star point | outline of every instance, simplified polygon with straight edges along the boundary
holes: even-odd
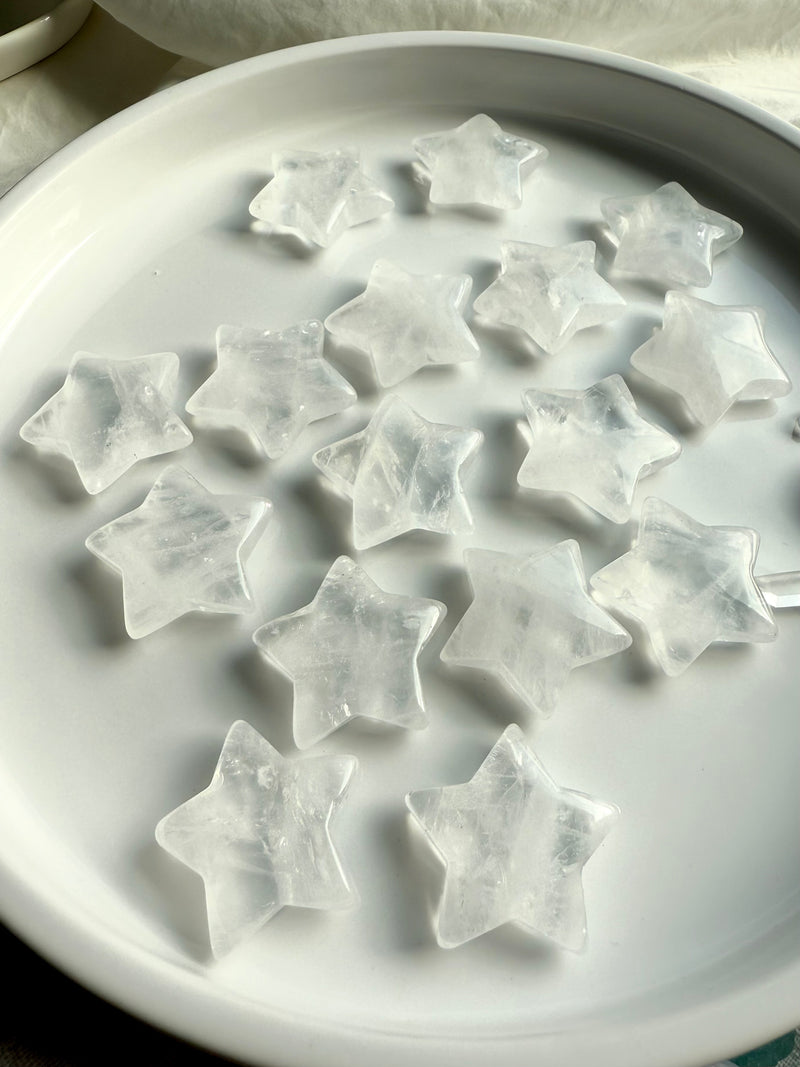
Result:
[[[239,720],[228,731],[210,786],[165,816],[156,827],[156,839],[162,848],[202,877],[205,887],[210,942],[214,956],[219,959],[268,922],[283,906],[292,906],[327,910],[351,907],[358,899],[346,876],[331,839],[329,826],[358,764],[354,756],[328,756],[291,760],[284,757],[246,722]]]

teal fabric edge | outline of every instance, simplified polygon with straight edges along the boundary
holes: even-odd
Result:
[[[795,1048],[795,1033],[794,1031],[744,1055],[733,1058],[731,1062],[738,1067],[778,1067],[781,1061],[792,1054]]]

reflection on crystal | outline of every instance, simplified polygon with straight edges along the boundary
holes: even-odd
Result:
[[[777,630],[772,613],[753,575],[759,541],[758,535],[753,529],[703,525],[661,499],[649,498],[643,506],[638,536],[631,550],[594,574],[590,584],[606,606],[639,621],[647,630],[656,660],[667,675],[679,675],[713,642],[760,642],[775,639]]]
[[[331,840],[329,826],[358,763],[353,755],[329,756],[291,760],[283,757],[245,721],[236,721],[229,730],[210,785],[162,819],[156,829],[156,838],[161,847],[200,875],[204,881],[211,949],[218,959],[255,932],[285,905],[326,910],[344,908],[357,903],[357,895],[349,884]]]
[[[72,460],[86,491],[94,495],[109,486],[139,460],[175,451],[191,443],[193,436],[170,407],[178,377],[179,359],[175,353],[161,353],[125,359],[113,359],[78,351],[72,360],[64,385],[21,428],[20,437],[43,450],[60,454]]]
[[[254,533],[260,532],[272,506],[266,499],[212,494],[184,469],[173,465],[163,472],[139,507],[93,532],[85,541],[88,549],[122,575],[125,627],[132,638],[144,637],[189,611],[244,614],[253,607],[243,570],[242,559],[251,547]]]
[[[509,922],[518,923],[529,932],[548,938],[568,950],[581,950],[586,939],[586,916],[581,875],[583,866],[599,846],[620,814],[616,806],[556,785],[544,769],[515,724],[507,727],[470,782],[409,793],[405,802],[445,865],[445,879],[435,923],[438,944],[450,949]]]
[[[764,313],[760,308],[715,305],[681,292],[671,291],[666,294],[662,327],[654,330],[652,338],[635,351],[630,361],[636,369],[658,383],[678,393],[695,422],[707,426],[714,425],[735,402],[772,399],[789,394],[791,383],[767,345],[764,335]]]
[[[323,358],[324,331],[321,322],[309,320],[280,331],[264,331],[247,327],[223,325],[218,328],[216,338],[218,358],[217,369],[186,403],[186,410],[208,425],[235,427],[241,430],[272,459],[283,455],[309,423],[341,411],[356,401],[355,389]]]
[[[702,206],[678,183],[671,181],[648,195],[605,199],[600,208],[618,248],[614,264],[617,269],[638,274],[667,284],[705,287],[711,283],[714,258],[742,237],[742,226],[723,215]]]
[[[631,636],[589,596],[578,543],[569,539],[544,552],[522,557],[478,548],[465,551],[465,561],[475,598],[441,652],[442,661],[496,674],[529,707],[546,716],[552,714],[562,688],[573,668],[616,654],[631,645]]]
[[[622,523],[630,518],[633,496],[638,480],[678,458],[682,447],[670,434],[639,416],[634,399],[620,375],[612,375],[584,390],[528,390],[523,393],[523,404],[532,434],[531,448],[518,473],[519,485],[535,489],[567,493],[576,497],[613,522]]]
[[[472,283],[468,275],[414,275],[385,260],[377,260],[373,266],[365,292],[329,315],[324,324],[334,337],[371,357],[378,382],[384,387],[391,387],[427,364],[449,364],[478,359],[478,344],[464,321],[463,314]]]
[[[548,157],[547,149],[535,142],[507,133],[493,120],[484,114],[478,114],[456,128],[430,134],[416,139],[412,144],[419,160],[418,171],[430,184],[430,199],[433,204],[482,205],[497,209],[512,209],[522,205],[521,168],[526,163],[528,170],[542,163]]]
[[[420,529],[442,534],[470,532],[472,519],[460,482],[460,468],[475,454],[484,437],[480,431],[430,422],[421,417],[399,396],[384,397],[366,429],[316,452],[312,461],[338,490],[353,501],[353,544],[358,550],[371,547],[411,530]]]
[[[393,209],[393,201],[362,171],[358,153],[350,148],[324,152],[300,151],[277,153],[273,158],[274,176],[250,203],[250,214],[280,231],[287,231],[321,247],[328,247],[347,229],[376,218]]]
[[[582,241],[558,247],[549,247],[517,241],[508,241],[501,244],[501,274],[474,302],[474,310],[489,322],[522,330],[547,353],[556,353],[564,347],[577,331],[609,322],[620,316],[625,308],[625,300],[594,270],[596,245],[591,241]]]
[[[353,718],[361,716],[416,730],[427,725],[417,664],[418,656],[446,612],[445,606],[434,600],[385,593],[346,555],[335,561],[310,605],[261,626],[253,636],[258,648],[290,677],[294,684],[294,738],[298,748],[305,749]]]

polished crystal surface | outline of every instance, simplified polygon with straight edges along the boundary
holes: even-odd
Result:
[[[620,813],[616,806],[558,786],[541,765],[517,725],[508,726],[470,782],[409,793],[405,802],[445,865],[445,880],[435,922],[437,942],[450,949],[511,921],[568,949],[581,950],[586,938],[586,913],[581,875],[584,866],[606,836]]]
[[[306,749],[355,717],[363,717],[407,728],[422,729],[427,723],[417,662],[421,651],[445,614],[446,606],[434,600],[388,593],[379,588],[357,564],[344,555],[335,561],[310,605],[261,626],[254,635],[256,646],[293,680],[294,688],[294,737],[297,748]]]
[[[20,435],[25,441],[46,451],[58,453],[71,460],[87,492],[94,495],[109,486],[139,460],[175,451],[191,443],[192,435],[171,407],[179,370],[179,359],[175,353],[163,353],[123,359],[113,359],[78,351],[72,360],[63,386],[21,428]]]
[[[679,394],[694,421],[702,425],[711,426],[718,422],[733,404],[739,401],[775,399],[791,392],[791,382],[767,345],[764,335],[764,313],[760,308],[741,306],[719,306],[681,292],[671,291],[666,294],[662,327],[654,330],[652,338],[635,351],[631,358],[632,365],[644,375]]]
[[[597,572],[591,579],[591,586],[608,607],[640,622],[647,630],[655,658],[666,674],[674,676],[683,672],[712,642],[758,642],[771,640],[778,634],[773,615],[753,574],[760,539],[753,529],[704,525],[662,500],[650,497],[643,506],[638,536],[631,550]]]
[[[366,429],[316,452],[312,461],[338,490],[353,501],[353,543],[356,549],[365,549],[412,530],[419,529],[442,534],[464,533],[472,530],[472,518],[460,481],[460,469],[475,454],[483,439],[481,431],[430,422],[418,415],[410,405],[397,396],[384,397]]]
[[[187,402],[186,410],[208,425],[233,427],[243,431],[269,458],[277,458],[284,454],[309,423],[341,411],[356,401],[356,390],[323,358],[324,330],[321,322],[309,320],[278,331],[264,331],[252,328],[223,325],[218,328],[216,336],[218,363],[215,371]]]
[[[342,799],[357,764],[354,756],[339,755],[287,760],[248,723],[239,720],[229,729],[210,785],[164,817],[156,828],[156,838],[161,847],[200,875],[204,881],[211,950],[218,959],[254,933],[285,905],[326,910],[344,908],[357,903],[357,895],[348,882],[330,836],[330,822]]]
[[[517,208],[522,205],[522,166],[529,170],[543,162],[548,157],[547,149],[538,143],[506,132],[492,119],[484,114],[478,114],[456,128],[434,133],[417,138],[412,144],[419,161],[419,173],[430,183],[430,201],[435,204],[466,205],[481,205],[503,210]]]
[[[365,292],[326,317],[325,326],[336,339],[370,356],[379,384],[384,387],[393,386],[427,364],[452,364],[477,359],[480,354],[478,344],[464,321],[463,312],[473,283],[468,275],[415,275],[386,260],[379,260],[373,265]]]
[[[329,246],[347,229],[378,217],[393,209],[393,201],[361,168],[359,155],[354,149],[344,148],[326,152],[294,151],[276,153],[273,158],[274,176],[250,203],[250,215],[279,231],[292,233],[313,244],[323,247]]]
[[[706,287],[711,283],[714,258],[742,237],[742,228],[737,222],[701,205],[678,182],[669,182],[650,194],[606,199],[600,207],[617,248],[614,264],[616,268],[671,285]]]
[[[272,507],[267,499],[212,494],[182,467],[172,466],[162,473],[139,507],[95,531],[86,540],[87,549],[122,575],[125,627],[132,638],[141,638],[188,612],[243,613],[253,609],[242,560]]]
[[[625,300],[595,270],[595,242],[583,241],[556,247],[550,247],[518,241],[508,241],[501,244],[501,274],[474,302],[475,312],[491,323],[520,329],[547,353],[556,353],[566,345],[577,331],[609,322],[620,316],[625,308]]]
[[[678,458],[682,447],[670,434],[641,417],[629,389],[620,375],[612,375],[584,390],[528,390],[523,393],[523,405],[531,431],[531,447],[518,473],[518,483],[524,487],[571,494],[613,522],[622,523],[630,519],[633,496],[638,480]]]
[[[464,554],[474,599],[441,652],[443,662],[489,672],[501,678],[526,705],[546,717],[552,713],[572,669],[614,654],[630,646],[632,637],[589,596],[578,543],[568,539],[543,552],[522,557],[483,549],[469,549]]]

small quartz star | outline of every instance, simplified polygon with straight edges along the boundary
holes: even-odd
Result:
[[[529,488],[571,494],[613,522],[622,524],[630,518],[634,493],[638,480],[678,458],[682,447],[669,433],[639,416],[635,401],[620,375],[612,375],[584,390],[528,390],[523,393],[523,405],[531,430],[532,444],[518,474],[518,484]]]
[[[204,882],[211,950],[219,959],[263,926],[284,906],[331,910],[356,905],[358,897],[349,884],[331,840],[329,826],[357,765],[355,757],[347,755],[325,756],[294,760],[285,758],[247,723],[239,720],[229,729],[210,785],[163,818],[155,829],[158,845],[201,876]]]
[[[671,285],[706,287],[711,283],[714,256],[730,247],[742,236],[743,230],[739,224],[723,215],[702,206],[678,183],[670,182],[648,195],[606,199],[600,207],[617,247],[614,267]]]
[[[187,402],[186,410],[207,424],[239,428],[270,458],[280,458],[310,423],[345,409],[357,400],[355,389],[323,358],[324,330],[321,322],[310,320],[276,332],[225,325],[219,327],[216,335],[218,366],[211,376]]]
[[[480,205],[501,210],[519,208],[522,203],[521,168],[531,169],[544,161],[548,155],[547,149],[536,142],[507,133],[493,120],[485,114],[478,114],[456,128],[417,138],[412,144],[419,161],[417,166],[421,176],[430,183],[430,201],[435,204],[458,205]]]
[[[316,452],[312,461],[338,490],[353,501],[353,543],[356,549],[365,549],[417,528],[443,534],[466,533],[472,530],[472,519],[460,481],[460,469],[475,454],[484,437],[480,431],[426,421],[398,396],[384,397],[366,429]]]
[[[792,384],[767,345],[764,335],[764,313],[760,308],[741,306],[718,306],[681,292],[671,291],[666,293],[663,326],[654,330],[652,337],[631,356],[631,364],[644,375],[679,394],[694,421],[705,426],[712,426],[738,401],[774,399],[789,394]]]
[[[414,275],[385,260],[377,260],[373,266],[365,292],[329,315],[325,322],[326,329],[338,340],[370,356],[380,385],[387,388],[395,385],[427,364],[451,364],[477,359],[480,354],[478,344],[464,321],[463,312],[473,283],[468,275]]]
[[[326,152],[299,151],[277,153],[273,158],[274,176],[250,203],[250,214],[279,231],[293,233],[307,241],[322,247],[331,245],[345,230],[376,218],[393,209],[393,201],[362,171],[358,153],[347,148]]]
[[[558,247],[550,247],[511,240],[501,245],[501,274],[474,302],[474,310],[489,322],[521,330],[547,353],[556,353],[566,345],[577,331],[609,322],[621,315],[626,305],[624,299],[595,270],[595,244],[591,241],[582,241]]]
[[[87,549],[122,575],[125,627],[132,638],[141,638],[190,611],[242,614],[253,608],[241,561],[256,532],[260,533],[271,507],[270,501],[258,498],[212,494],[184,469],[174,465],[163,472],[139,507],[93,532],[86,540]]]
[[[435,920],[436,939],[442,948],[452,948],[507,923],[520,924],[527,932],[550,939],[567,950],[580,951],[586,941],[586,914],[581,876],[583,868],[620,815],[618,807],[557,785],[541,765],[516,724],[507,727],[470,782],[408,793],[405,803],[445,865],[445,880]]]
[[[666,674],[674,676],[683,672],[712,642],[762,642],[774,639],[777,633],[773,615],[753,574],[760,539],[753,529],[703,525],[662,500],[650,497],[643,505],[638,537],[631,550],[594,574],[590,584],[603,603],[626,616],[638,620],[647,630],[655,658]]]
[[[21,428],[20,435],[25,441],[46,451],[58,453],[71,459],[85,488],[90,494],[99,493],[116,480],[139,460],[175,451],[191,443],[192,435],[170,406],[178,377],[179,359],[175,353],[163,353],[123,359],[112,359],[78,351],[72,360],[64,385]]]
[[[631,636],[589,596],[578,543],[567,539],[547,551],[520,557],[480,548],[465,551],[465,562],[475,598],[440,654],[443,662],[489,672],[501,678],[526,705],[546,717],[553,713],[561,690],[573,669],[625,650],[631,643]]]
[[[406,728],[419,729],[427,725],[417,664],[418,656],[446,613],[446,606],[434,600],[385,593],[346,555],[335,561],[310,605],[261,626],[254,635],[254,641],[263,654],[290,677],[294,684],[294,737],[297,748],[306,749],[351,719],[361,716]]]

